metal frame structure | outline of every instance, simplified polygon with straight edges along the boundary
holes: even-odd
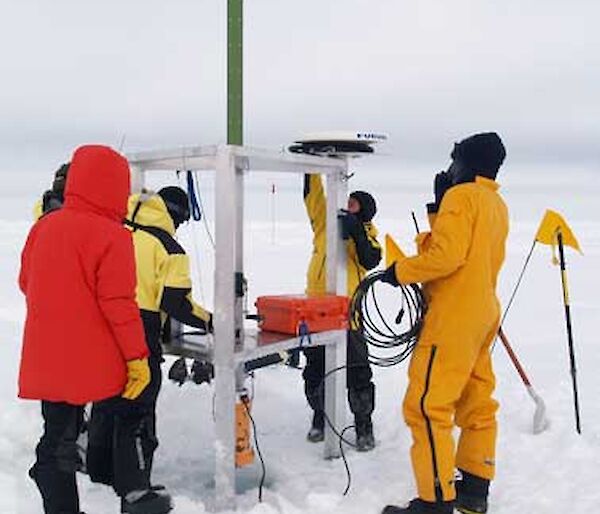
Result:
[[[310,156],[231,145],[185,147],[169,150],[144,152],[128,155],[132,173],[132,189],[137,192],[143,187],[146,173],[155,170],[216,170],[216,195],[219,200],[215,208],[216,237],[214,319],[214,350],[195,343],[192,339],[183,342],[178,352],[184,355],[211,355],[215,369],[216,458],[215,477],[215,505],[218,510],[235,509],[235,408],[237,391],[243,386],[243,363],[263,355],[301,346],[301,339],[250,330],[244,327],[243,297],[239,284],[243,276],[244,176],[247,172],[266,171],[297,173],[321,173],[327,177],[327,292],[343,295],[347,294],[346,271],[346,253],[337,218],[338,209],[345,206],[347,191],[347,160],[343,158]],[[345,373],[332,373],[327,382],[324,410],[338,431],[344,426],[346,414],[345,389]],[[346,364],[346,333],[344,329],[311,335],[311,345],[326,345],[326,373]],[[330,427],[326,425],[324,458],[339,457],[338,439]]]

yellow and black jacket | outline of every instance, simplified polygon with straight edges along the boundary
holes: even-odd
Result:
[[[61,208],[64,201],[62,194],[55,193],[52,189],[45,191],[41,199],[40,199],[34,204],[33,213],[33,217],[35,221],[39,220],[43,215],[47,213]]]
[[[33,214],[34,221],[36,221],[40,219],[44,213],[43,208],[43,201],[40,199],[35,202],[32,212]]]
[[[197,328],[206,328],[210,318],[210,313],[193,301],[191,294],[191,285],[189,259],[184,250],[174,238],[175,227],[162,199],[157,195],[136,194],[129,198],[127,224],[132,229],[136,260],[137,280],[136,297],[146,332],[147,343],[153,356],[160,357],[162,353],[160,343],[161,331],[168,315],[184,324]]]
[[[320,174],[305,174],[304,179],[304,201],[313,232],[313,252],[307,274],[307,283],[306,294],[311,295],[326,294],[326,199]],[[381,248],[376,238],[378,233],[376,228],[372,222],[360,223],[347,242],[347,294],[351,296],[367,271],[374,268],[379,264],[381,257]]]

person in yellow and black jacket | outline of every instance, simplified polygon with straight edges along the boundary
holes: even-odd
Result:
[[[35,203],[33,211],[33,216],[36,221],[41,218],[44,214],[61,208],[64,202],[64,194],[67,176],[70,167],[70,163],[63,163],[55,173],[51,188],[45,191],[41,199]]]
[[[132,230],[137,272],[136,299],[140,310],[150,354],[151,383],[138,402],[140,410],[144,415],[134,436],[142,449],[138,462],[127,464],[143,467],[150,478],[154,451],[158,445],[156,434],[156,403],[162,380],[161,368],[162,356],[161,338],[167,318],[171,317],[185,324],[212,333],[212,314],[192,300],[189,259],[184,250],[174,238],[176,229],[190,217],[190,213],[187,194],[181,188],[170,186],[159,190],[157,194],[138,194],[130,197],[126,225]],[[89,436],[88,461],[89,472],[94,480],[113,485],[117,491],[126,490],[121,483],[127,481],[127,466],[122,469],[107,462],[106,444],[113,446],[113,459],[117,459],[118,443],[111,443],[111,436],[115,419],[111,405],[95,404],[93,410]],[[122,498],[122,512],[136,513],[133,498]],[[154,486],[151,493],[162,494],[162,486]],[[97,462],[93,463],[94,455],[98,455]]]
[[[343,222],[347,253],[347,294],[351,296],[367,271],[376,267],[381,259],[381,248],[377,240],[377,230],[372,220],[377,210],[375,199],[368,193],[363,191],[355,191],[349,195],[347,209]],[[362,339],[349,330],[347,344],[347,381],[349,406],[355,418],[357,450],[366,451],[373,449],[375,444],[371,416],[375,403],[375,389],[366,346]],[[306,174],[304,178],[304,202],[313,232],[313,252],[307,274],[307,283],[306,294],[311,295],[326,294],[326,200],[321,177],[317,174]],[[325,351],[323,347],[305,348],[306,364],[303,373],[307,401],[314,412],[311,427],[306,438],[313,443],[324,440],[324,416],[323,412],[324,398]]]
[[[417,236],[418,255],[399,260],[386,271],[384,281],[393,285],[422,283],[428,306],[422,331],[410,362],[409,383],[404,400],[404,418],[412,433],[413,441],[411,456],[419,496],[406,507],[386,506],[382,514],[451,514],[454,508],[466,514],[486,513],[489,484],[495,474],[496,414],[498,403],[491,397],[496,383],[489,348],[497,334],[500,317],[500,305],[495,292],[498,275],[504,259],[509,224],[507,207],[498,192],[497,173],[506,156],[505,148],[497,133],[481,133],[470,137],[455,145],[449,170],[437,174],[434,182],[435,204],[429,204],[431,231]],[[452,432],[456,424],[461,430],[456,451]],[[455,484],[455,466],[461,477]]]

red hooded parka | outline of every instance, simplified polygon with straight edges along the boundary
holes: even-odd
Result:
[[[31,229],[22,253],[19,286],[26,297],[27,309],[19,381],[19,397],[27,399],[36,399],[80,405],[120,394],[127,380],[126,361],[146,357],[148,352],[135,295],[136,282],[134,252],[130,232],[122,226],[121,220],[125,217],[130,186],[129,166],[124,157],[107,147],[90,145],[78,148],[73,155],[67,180],[64,207],[41,218]]]

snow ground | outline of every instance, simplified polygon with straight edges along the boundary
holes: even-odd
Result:
[[[506,302],[545,208],[550,207],[564,213],[580,240],[585,256],[567,251],[577,358],[583,435],[575,434],[570,377],[558,269],[551,265],[549,248],[537,248],[505,327],[535,386],[546,402],[552,422],[551,429],[538,436],[531,433],[534,407],[501,346],[494,353],[501,409],[499,413],[498,472],[491,495],[491,513],[588,513],[598,505],[600,494],[595,475],[600,456],[600,377],[600,352],[596,346],[600,313],[600,217],[596,209],[600,188],[597,170],[549,171],[507,166],[503,193],[511,209],[512,229],[500,289],[501,298]],[[406,382],[406,364],[392,369],[375,369],[377,405],[374,417],[378,448],[366,455],[347,450],[353,485],[347,497],[341,496],[347,480],[341,461],[322,461],[322,446],[305,443],[310,414],[304,402],[300,371],[278,366],[256,373],[253,413],[268,472],[263,504],[257,504],[258,465],[238,472],[239,511],[255,514],[287,513],[378,513],[385,504],[410,499],[414,493],[409,457],[410,436],[402,421],[400,405]],[[26,475],[41,428],[38,404],[16,400],[16,382],[25,304],[16,286],[19,254],[30,224],[30,208],[51,177],[24,173],[4,190],[0,211],[0,332],[3,336],[0,353],[0,513],[31,514],[42,512],[37,491]],[[311,235],[302,210],[299,181],[267,177],[249,185],[246,259],[251,299],[260,294],[302,291]],[[166,381],[159,401],[159,435],[161,442],[155,465],[155,481],[166,484],[175,496],[175,514],[197,514],[213,509],[212,488],[213,452],[212,387],[178,387]],[[379,200],[380,212],[376,220],[382,234],[390,231],[408,250],[411,246],[413,228],[408,214],[429,198],[431,172],[407,173],[382,167],[371,174],[361,167],[351,187],[370,189]],[[202,257],[201,269],[193,268],[198,297],[212,307],[210,246],[202,225],[181,230],[185,247]],[[114,493],[81,477],[79,481],[82,507],[89,514],[119,512]],[[208,213],[214,201],[208,180],[205,197]],[[277,183],[277,195],[269,195],[271,180]],[[199,236],[194,244],[191,239],[192,229]]]

